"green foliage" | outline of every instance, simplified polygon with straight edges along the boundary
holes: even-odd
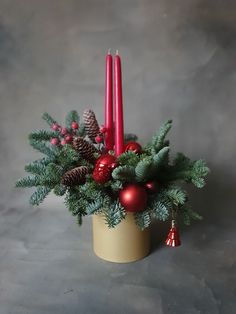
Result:
[[[46,112],[42,115],[42,119],[43,119],[47,122],[50,127],[53,125],[51,124],[58,123]]]
[[[87,207],[86,209],[86,213],[89,215],[90,215],[94,214],[98,212],[102,209],[103,203],[101,200],[102,199],[97,199],[95,200],[90,202]]]
[[[163,177],[163,173],[162,175],[162,179],[164,178],[166,182],[167,181],[176,181],[181,180],[187,182],[192,182],[196,187],[201,188],[205,185],[205,181],[204,178],[209,172],[210,171],[203,160],[192,161],[181,153],[178,153],[175,158],[172,165],[167,168],[165,173]]]
[[[184,205],[185,206],[181,206],[179,210],[180,217],[182,221],[185,225],[190,225],[191,221],[194,220],[201,220],[202,218],[203,217],[196,212],[192,210],[190,206]]]
[[[31,195],[30,200],[30,204],[33,205],[38,205],[44,201],[44,200],[50,192],[51,190],[51,188],[42,186],[38,186],[40,187],[37,187],[36,191]]]
[[[196,187],[201,188],[205,185],[205,181],[203,177],[204,177],[209,173],[209,169],[204,161],[200,159],[200,160],[195,161],[192,166],[191,179],[192,182]]]
[[[81,215],[85,215],[86,213],[86,209],[89,204],[86,200],[85,198],[81,197],[81,195],[78,188],[69,188],[66,193],[65,200],[65,204],[68,209],[72,214],[74,216]]]
[[[152,154],[155,154],[162,148],[166,145],[165,140],[165,138],[170,129],[171,129],[172,125],[172,120],[168,120],[167,122],[163,124],[159,130],[153,137],[151,142],[152,150]]]
[[[47,158],[44,158],[34,161],[30,163],[25,166],[25,171],[34,174],[38,174],[38,175],[42,174],[46,167],[49,163],[54,161],[55,158],[51,158],[45,157]]]
[[[78,111],[73,110],[71,111],[66,115],[66,119],[65,120],[67,129],[71,129],[71,126],[72,122],[76,122],[79,123],[79,116],[77,112]]]
[[[113,228],[117,226],[125,217],[126,213],[124,209],[117,199],[109,206],[111,207],[105,207],[103,211],[103,212],[105,216],[105,221],[109,228]]]
[[[125,166],[119,166],[114,169],[112,173],[112,176],[114,180],[118,180],[124,182],[132,182],[134,180],[135,176],[135,168],[131,166],[127,165]]]
[[[155,171],[158,171],[161,167],[161,166],[169,164],[168,163],[168,161],[169,147],[163,147],[158,153],[153,156],[153,161],[155,169]]]
[[[149,203],[149,207],[151,210],[151,214],[153,218],[163,221],[167,220],[171,211],[173,207],[173,205],[170,200],[167,194],[168,190],[169,189],[162,189],[159,193],[154,196],[152,200],[151,199]]]
[[[113,181],[115,180],[112,180],[111,185],[110,185],[113,192],[116,193],[122,188],[123,183],[121,181],[117,180]]]
[[[41,176],[41,185],[44,185],[52,187],[60,183],[62,175],[63,175],[63,168],[60,166],[54,163],[51,163],[46,166],[45,171]]]
[[[148,227],[151,223],[151,219],[150,210],[144,210],[146,211],[140,212],[135,213],[135,221],[138,226],[143,230]]]
[[[119,165],[130,166],[136,166],[140,159],[139,155],[132,151],[129,151],[125,152],[118,157],[118,161]]]
[[[153,161],[152,157],[145,157],[145,158],[138,162],[138,163],[135,169],[136,179],[139,182],[144,182],[150,179],[153,175],[153,169],[154,171],[153,165]]]
[[[67,191],[67,187],[61,184],[57,184],[56,186],[55,184],[54,191],[53,189],[55,195],[59,196],[63,196],[66,192]]]
[[[32,141],[32,140],[35,141],[49,141],[51,138],[59,136],[58,135],[58,133],[54,131],[38,130],[39,131],[35,131],[29,134],[29,140]]]
[[[186,201],[187,197],[186,192],[181,189],[182,188],[176,187],[170,187],[170,188],[166,190],[166,195],[168,199],[169,199],[172,204],[173,208],[175,206],[183,205]]]
[[[81,137],[85,137],[86,133],[86,131],[84,123],[81,122],[79,125],[79,128],[77,132],[77,135]]]
[[[51,158],[55,157],[58,153],[60,149],[57,146],[53,145],[40,141],[35,140],[31,138],[30,140],[29,138],[30,144],[34,149],[35,149]]]
[[[40,180],[39,176],[33,175],[29,175],[29,176],[22,178],[16,181],[15,185],[16,187],[20,187],[22,188],[38,186],[40,184]]]

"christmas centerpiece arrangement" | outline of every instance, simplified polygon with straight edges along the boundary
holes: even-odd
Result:
[[[32,132],[29,136],[30,145],[45,156],[26,165],[25,169],[29,175],[17,181],[16,187],[37,187],[30,199],[31,205],[39,205],[52,190],[58,196],[64,196],[65,205],[73,215],[77,217],[78,224],[82,225],[82,218],[87,215],[100,216],[106,229],[112,230],[128,220],[128,215],[132,215],[133,222],[140,232],[149,227],[153,219],[162,221],[171,220],[171,228],[165,244],[172,247],[180,245],[179,235],[176,223],[177,219],[182,219],[185,224],[189,224],[191,220],[202,218],[188,205],[188,196],[182,186],[183,182],[191,183],[200,189],[205,183],[204,178],[210,171],[203,160],[192,161],[183,154],[179,152],[171,161],[169,156],[170,146],[166,136],[172,125],[171,119],[163,124],[147,144],[142,147],[138,142],[135,134],[124,134],[122,97],[121,60],[117,53],[114,59],[114,89],[113,85],[113,61],[110,52],[106,58],[105,120],[104,125],[99,126],[94,112],[90,109],[85,110],[81,120],[76,110],[69,112],[66,118],[65,125],[61,125],[47,113],[43,113],[43,119],[50,125],[50,130],[40,130]]]

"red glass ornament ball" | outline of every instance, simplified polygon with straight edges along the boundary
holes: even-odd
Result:
[[[140,144],[139,143],[130,141],[131,142],[126,143],[125,147],[124,148],[125,151],[132,151],[139,154],[140,153],[142,152],[142,148]]]
[[[112,171],[117,165],[117,160],[115,156],[108,154],[104,154],[97,159],[94,169],[93,174],[93,179],[98,183],[104,183],[110,180]]]
[[[119,194],[119,200],[121,204],[125,209],[126,211],[135,212],[139,212],[145,210],[147,203],[147,194],[145,189],[143,186],[136,184],[129,184],[122,189]]]
[[[150,182],[146,182],[145,186],[146,190],[150,193],[156,193],[158,190],[158,186],[157,182],[153,181],[148,181]]]
[[[73,128],[74,130],[79,128],[79,126],[77,122],[72,122],[71,126],[72,130]]]
[[[117,160],[115,156],[113,155],[111,155],[107,153],[108,154],[104,154],[99,157],[96,162],[96,166],[103,167],[105,166],[110,168],[113,169],[117,166]]]

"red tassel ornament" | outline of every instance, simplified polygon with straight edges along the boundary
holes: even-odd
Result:
[[[172,226],[170,230],[166,240],[165,242],[167,246],[176,247],[176,246],[180,246],[181,244],[180,238],[179,236],[179,232],[176,226],[175,221],[176,220],[172,220]]]

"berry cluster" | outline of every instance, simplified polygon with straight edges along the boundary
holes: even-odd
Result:
[[[79,127],[79,124],[75,121],[71,123],[71,129],[65,128],[67,127],[61,127],[59,124],[55,123],[52,124],[51,127],[52,130],[57,132],[58,133],[58,137],[55,137],[51,138],[50,143],[53,145],[61,145],[70,144],[73,140],[73,136],[75,136]]]

